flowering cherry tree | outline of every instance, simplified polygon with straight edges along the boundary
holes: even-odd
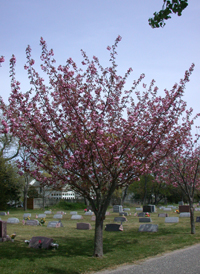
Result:
[[[83,50],[83,69],[79,69],[73,60],[69,58],[65,65],[56,67],[53,50],[48,50],[45,41],[41,38],[40,43],[42,47],[41,59],[42,63],[41,68],[47,75],[49,79],[49,84],[45,86],[45,81],[33,67],[34,61],[31,57],[31,49],[29,45],[26,50],[27,62],[25,66],[32,88],[24,93],[20,91],[20,84],[15,78],[15,67],[16,59],[14,54],[10,60],[11,82],[11,93],[8,106],[5,105],[2,99],[0,104],[7,121],[3,126],[19,139],[22,146],[31,154],[30,159],[37,168],[31,174],[38,180],[42,180],[43,184],[56,184],[63,185],[67,184],[72,188],[88,199],[96,216],[94,248],[94,256],[103,256],[103,221],[114,190],[125,186],[138,179],[141,174],[148,173],[152,160],[157,161],[168,154],[174,146],[178,146],[180,142],[180,136],[186,136],[188,126],[186,122],[180,123],[179,119],[185,110],[186,104],[182,99],[185,85],[188,81],[194,65],[186,72],[179,85],[175,84],[170,92],[165,89],[165,97],[158,96],[154,79],[148,87],[144,84],[141,93],[138,87],[143,80],[145,74],[142,74],[129,90],[125,90],[124,85],[132,69],[128,69],[123,77],[117,74],[116,55],[116,48],[122,37],[118,36],[113,46],[106,49],[110,52],[111,67],[102,68],[96,56],[91,61]],[[46,178],[42,176],[41,170],[46,170],[51,177]],[[22,162],[20,168],[27,170],[27,162]]]

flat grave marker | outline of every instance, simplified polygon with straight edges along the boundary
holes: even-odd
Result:
[[[87,213],[86,211],[84,215],[87,216],[91,216],[95,214],[91,211],[87,211]]]
[[[146,212],[141,212],[137,214],[137,217],[145,217]]]
[[[115,217],[114,220],[114,222],[122,222],[120,223],[125,222],[127,221],[127,218],[125,217]]]
[[[17,218],[8,218],[7,221],[7,223],[15,224],[19,223],[19,219]]]
[[[123,226],[118,224],[106,224],[105,231],[123,231]]]
[[[63,217],[63,215],[61,214],[56,214],[52,217],[55,219],[62,219]]]
[[[179,217],[190,217],[190,212],[181,212],[179,215]]]
[[[80,215],[72,215],[71,218],[71,220],[79,220],[84,218]]]
[[[53,244],[53,239],[51,238],[40,236],[35,236],[37,237],[32,237],[29,243],[29,247],[32,248],[33,248],[40,249],[38,248],[46,249],[50,249],[51,245],[52,242]]]
[[[6,216],[8,214],[5,212],[0,212],[1,217],[2,216]]]
[[[77,215],[77,212],[76,211],[72,211],[71,210],[70,215]]]
[[[26,218],[31,217],[31,213],[24,213],[23,218]]]
[[[143,224],[142,226],[141,224],[138,231],[141,232],[157,232],[158,230],[158,225],[152,224]]]
[[[139,218],[139,222],[152,222],[151,218],[147,217],[143,218]]]
[[[164,207],[163,210],[166,211],[171,211],[171,208],[168,208]]]
[[[166,213],[160,213],[159,212],[158,217],[168,217],[170,216]]]
[[[195,211],[200,211],[200,208],[195,208]]]
[[[88,223],[77,223],[77,229],[80,230],[88,230],[92,229],[91,225]]]
[[[38,214],[38,218],[46,218],[46,214]]]
[[[165,223],[178,223],[179,221],[179,217],[166,217],[165,219]]]
[[[200,216],[197,216],[196,218],[196,222],[200,222]]]
[[[35,226],[39,225],[39,221],[37,220],[27,220],[25,223],[25,225]]]
[[[62,211],[57,211],[56,215],[57,214],[61,214],[64,215],[66,213]]]
[[[143,211],[143,208],[136,208],[136,211]]]
[[[130,211],[130,208],[124,208],[123,212],[124,211]]]
[[[48,223],[47,227],[50,228],[54,228],[63,227],[63,226],[62,222],[56,221],[52,221],[48,222]]]
[[[119,216],[128,216],[128,213],[126,212],[119,212]]]
[[[45,214],[49,215],[53,213],[50,211],[45,211],[44,214]]]

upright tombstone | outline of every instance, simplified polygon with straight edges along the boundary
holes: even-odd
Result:
[[[88,230],[92,229],[91,225],[88,223],[77,223],[77,229],[80,230]]]
[[[143,211],[143,208],[136,208],[136,211]]]
[[[124,211],[130,211],[130,208],[124,208],[123,212]]]
[[[141,212],[136,215],[139,217],[145,217],[146,213],[147,212]]]
[[[24,213],[23,218],[26,218],[31,217],[31,213]]]
[[[123,207],[120,205],[114,205],[113,207],[113,211],[114,213],[118,213],[123,211]]]
[[[29,247],[32,248],[30,247],[38,249],[40,248],[43,249],[50,249],[51,245],[52,242],[53,244],[53,239],[51,238],[40,236],[36,236],[38,237],[32,237],[32,238],[29,243]]]
[[[87,211],[87,213],[86,211],[84,215],[89,216],[91,216],[95,214],[91,211]]]
[[[25,223],[25,225],[35,226],[39,225],[39,221],[37,220],[27,220]]]
[[[111,215],[110,214],[110,212],[108,211],[106,211],[105,216]]]
[[[141,232],[157,232],[158,230],[158,225],[152,224],[143,224],[142,226],[141,224],[138,231]]]
[[[154,212],[154,206],[152,205],[144,205],[143,208],[143,212],[150,212],[150,213]]]
[[[114,222],[120,222],[121,223],[126,221],[128,220],[124,217],[115,217],[114,220]]]
[[[39,213],[38,218],[46,218],[46,214],[40,214]]]
[[[80,215],[72,215],[71,218],[71,220],[79,220],[84,218]]]
[[[181,204],[181,206],[185,204],[184,203],[183,201],[179,201],[178,203],[179,207]]]
[[[171,207],[167,208],[169,207],[164,207],[163,210],[166,211],[171,211]]]
[[[195,208],[195,211],[200,211],[200,208]]]
[[[166,217],[165,219],[165,223],[178,223],[179,221],[179,217]]]
[[[0,212],[1,217],[2,216],[6,216],[8,214],[5,212]]]
[[[19,219],[17,218],[8,218],[7,223],[15,224],[19,223]]]
[[[55,219],[62,219],[63,217],[63,215],[61,214],[56,214],[52,217]]]
[[[57,211],[57,214],[61,214],[64,215],[66,213],[62,211]]]
[[[50,211],[45,211],[44,214],[45,214],[49,215],[53,213]]]
[[[139,222],[152,222],[151,218],[147,217],[143,218],[139,218]]]
[[[121,211],[123,212],[119,212],[119,216],[128,216],[128,213],[126,212]]]
[[[179,217],[189,217],[190,219],[190,212],[184,212],[180,213]]]
[[[158,214],[158,217],[168,217],[170,216],[166,213],[162,213]]]
[[[123,231],[123,226],[118,224],[106,224],[105,231]]]
[[[77,215],[77,212],[76,211],[72,211],[71,210],[70,215]]]
[[[197,216],[196,218],[196,222],[200,222],[200,216]]]
[[[179,213],[188,212],[190,212],[190,208],[189,205],[179,205]]]
[[[91,219],[91,221],[96,221],[96,216],[92,216]]]
[[[50,221],[47,226],[49,228],[54,228],[63,227],[63,226],[62,222],[56,221]]]
[[[6,241],[7,231],[7,222],[3,221],[0,221],[0,242]]]

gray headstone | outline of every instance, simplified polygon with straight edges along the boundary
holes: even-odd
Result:
[[[127,221],[126,217],[115,217],[114,220],[114,222],[120,222],[121,223]]]
[[[57,214],[61,214],[64,215],[66,213],[62,211],[57,211],[56,215]]]
[[[92,216],[91,219],[91,221],[96,221],[96,216]]]
[[[128,213],[126,212],[119,212],[119,216],[128,216]]]
[[[141,212],[136,215],[139,217],[145,217],[146,212]]]
[[[7,223],[11,223],[15,224],[19,223],[19,219],[17,218],[8,218]]]
[[[110,212],[108,211],[107,210],[105,215],[107,216],[110,215]]]
[[[196,222],[200,222],[200,216],[197,216],[196,218]]]
[[[77,215],[77,212],[76,211],[72,211],[71,210],[70,215]]]
[[[158,217],[168,217],[170,216],[166,213],[162,213],[158,214]]]
[[[113,208],[113,212],[118,213],[122,211],[123,211],[123,207],[120,205],[114,205]]]
[[[171,208],[163,208],[164,211],[171,211]]]
[[[106,224],[105,231],[123,231],[123,226],[118,224]]]
[[[31,215],[30,213],[24,213],[23,218],[27,218],[32,216]]]
[[[89,210],[87,213],[86,211],[84,215],[89,216],[95,215],[94,214],[91,210],[91,213]]]
[[[142,224],[144,225],[140,225],[139,230],[139,232],[157,232],[158,230],[158,225],[152,224]]]
[[[88,230],[92,229],[91,225],[88,223],[77,223],[77,229],[82,230]]]
[[[139,218],[139,222],[152,222],[151,218],[147,217],[143,218]]]
[[[3,216],[7,215],[7,213],[5,212],[0,212],[0,215]]]
[[[179,201],[178,204],[179,205],[184,205],[184,202],[183,201]]]
[[[80,215],[72,215],[71,218],[71,220],[77,220],[82,219],[84,218]]]
[[[62,219],[63,217],[63,215],[61,214],[56,214],[52,217],[55,219]]]
[[[38,218],[46,218],[46,214],[40,214],[39,213]]]
[[[143,208],[136,208],[136,211],[143,211]]]
[[[179,217],[166,217],[165,219],[165,223],[178,223],[179,221]]]
[[[53,240],[54,239],[41,236],[37,236],[39,237],[32,237],[32,238],[29,243],[29,247],[35,248],[50,249],[51,245],[52,242],[53,244]]]
[[[124,208],[123,212],[124,211],[130,211],[130,208]]]
[[[47,226],[48,227],[56,228],[60,227],[64,227],[63,226],[62,222],[56,221],[50,221]]]
[[[39,225],[39,221],[37,220],[27,220],[25,223],[25,225],[28,225],[35,226]]]
[[[190,212],[183,212],[179,214],[179,217],[190,217]]]
[[[195,208],[195,211],[200,211],[200,208]]]
[[[50,211],[45,211],[44,214],[45,214],[49,215],[53,213]]]

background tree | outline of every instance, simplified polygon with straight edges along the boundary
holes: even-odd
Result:
[[[181,16],[182,15],[182,11],[188,6],[188,0],[163,0],[163,4],[162,8],[158,13],[156,12],[154,13],[154,17],[149,19],[149,25],[153,28],[165,27],[165,22],[163,21],[170,19],[171,17],[170,15],[173,13],[179,15],[177,16]]]
[[[175,84],[170,92],[165,89],[165,97],[157,96],[158,88],[153,86],[155,82],[153,79],[148,89],[143,83],[143,92],[136,90],[144,77],[143,73],[128,91],[124,89],[125,82],[132,69],[128,69],[124,77],[117,74],[116,53],[116,48],[122,37],[118,36],[113,46],[109,47],[111,67],[103,68],[100,64],[98,58],[94,56],[92,62],[82,50],[84,60],[82,64],[86,66],[86,70],[78,69],[72,58],[68,59],[66,65],[55,67],[55,63],[53,50],[47,50],[46,42],[41,38],[40,43],[42,47],[42,69],[49,76],[49,86],[45,85],[44,80],[33,67],[34,61],[31,57],[31,49],[29,45],[26,50],[27,58],[27,64],[25,65],[32,88],[23,94],[20,90],[20,84],[15,78],[15,67],[16,59],[14,54],[10,60],[11,82],[12,91],[9,100],[10,104],[7,108],[1,99],[0,106],[9,123],[10,132],[20,140],[20,144],[30,152],[30,159],[36,167],[32,172],[33,177],[48,184],[58,182],[64,185],[68,184],[72,189],[79,193],[89,201],[96,216],[94,247],[94,256],[103,256],[103,222],[107,208],[115,189],[125,186],[138,179],[140,175],[150,173],[149,166],[152,161],[157,161],[179,144],[181,137],[187,134],[187,123],[181,123],[178,118],[185,112],[186,104],[182,99],[185,86],[193,69],[193,64],[179,84]],[[41,173],[41,169],[46,170],[52,177],[44,179]],[[22,169],[27,165],[20,164]],[[135,98],[132,96],[135,91]]]

